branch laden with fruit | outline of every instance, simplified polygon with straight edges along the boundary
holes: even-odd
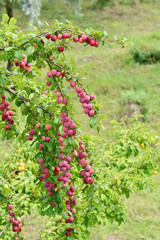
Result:
[[[114,161],[109,163],[104,158],[107,153],[107,147],[103,148],[103,154],[97,152],[93,142],[100,140],[81,135],[80,126],[75,115],[72,88],[77,95],[86,115],[90,118],[90,128],[96,127],[99,132],[103,124],[101,120],[104,116],[100,112],[95,95],[89,92],[79,74],[72,65],[65,58],[64,52],[71,49],[74,42],[97,48],[101,45],[114,43],[119,44],[123,47],[127,44],[126,40],[118,37],[113,40],[108,38],[106,32],[98,32],[92,29],[87,29],[83,32],[69,24],[62,24],[57,22],[49,31],[34,29],[30,32],[25,33],[17,30],[16,21],[13,17],[9,22],[8,16],[4,14],[0,32],[0,59],[2,63],[0,70],[0,91],[1,95],[0,110],[2,117],[0,124],[2,136],[8,140],[12,139],[24,147],[23,156],[25,162],[18,160],[18,155],[21,151],[16,153],[13,149],[12,165],[7,154],[4,170],[0,176],[2,185],[5,185],[4,191],[0,191],[2,207],[2,228],[0,235],[3,240],[6,236],[16,240],[24,239],[21,234],[22,220],[18,217],[30,212],[31,207],[36,205],[41,215],[48,215],[53,226],[46,232],[41,232],[43,239],[83,239],[89,239],[89,227],[97,222],[102,223],[108,220],[115,220],[120,223],[125,220],[126,216],[121,195],[126,194],[128,190],[125,177],[125,171],[115,178],[113,174],[109,174],[115,166],[120,171],[116,165],[117,151],[113,157]],[[10,61],[12,65],[12,71],[8,71],[5,66],[5,61]],[[132,170],[132,164],[127,167],[134,181],[136,177]],[[142,163],[136,165],[137,171],[144,170],[143,160]],[[157,155],[151,167],[158,169]],[[10,218],[7,224],[7,208],[12,211],[9,212]],[[9,222],[12,225],[13,234],[8,230]],[[45,72],[46,83],[42,80],[41,75]],[[151,146],[150,137],[147,136],[146,143]],[[23,194],[26,196],[23,204]],[[112,212],[108,210],[113,206]],[[11,208],[16,208],[16,213]],[[155,149],[156,145],[151,148]]]

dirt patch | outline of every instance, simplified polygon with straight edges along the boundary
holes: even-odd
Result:
[[[133,115],[137,114],[137,116],[143,115],[142,114],[140,107],[140,104],[134,102],[130,102],[126,107],[125,105],[125,109],[126,109],[124,113],[122,114],[121,119],[124,120],[130,118],[132,118]],[[140,121],[142,121],[142,118],[139,118]]]

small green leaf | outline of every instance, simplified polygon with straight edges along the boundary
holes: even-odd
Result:
[[[9,24],[12,28],[16,23],[18,21],[13,17],[12,17],[9,22]]]
[[[28,56],[32,55],[35,50],[36,49],[32,46],[31,46],[27,48],[26,52]]]
[[[3,15],[2,19],[4,23],[7,23],[9,19],[9,16],[7,14],[3,14]]]

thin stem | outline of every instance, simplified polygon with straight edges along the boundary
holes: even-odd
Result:
[[[7,223],[1,232],[0,235],[1,237],[7,227],[8,225]]]

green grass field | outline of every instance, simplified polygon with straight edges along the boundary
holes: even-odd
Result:
[[[66,19],[72,20],[74,25],[84,27],[88,26],[107,31],[109,35],[119,35],[126,38],[134,44],[123,49],[116,46],[110,49],[106,47],[98,48],[92,48],[74,45],[73,51],[67,54],[70,61],[74,62],[82,76],[86,78],[86,85],[96,94],[98,102],[102,105],[102,113],[108,115],[104,125],[106,130],[102,133],[109,141],[111,138],[110,121],[114,119],[119,120],[123,119],[130,114],[132,104],[134,104],[144,116],[145,121],[148,126],[159,135],[160,117],[160,100],[159,96],[160,86],[160,63],[146,64],[145,65],[134,62],[131,52],[134,49],[151,49],[160,50],[160,1],[143,1],[147,3],[141,3],[138,1],[133,5],[121,4],[109,5],[102,9],[97,9],[93,8],[91,1],[85,1],[81,13],[77,16],[72,15],[67,5],[63,6],[62,1],[58,1],[60,6],[49,5],[48,1],[44,1],[44,6],[41,13],[42,20],[46,20],[49,24],[53,24],[55,19],[62,21]],[[128,211],[128,222],[119,226],[115,224],[106,226],[97,226],[91,230],[91,240],[160,240],[160,230],[160,188],[159,186],[151,193],[147,189],[133,195],[126,203]],[[45,223],[45,218],[43,224],[39,216],[31,216],[27,219],[28,225],[24,230],[27,239],[39,240],[38,233],[39,229],[43,228]],[[26,23],[27,19],[20,10],[15,8],[14,14],[21,23],[21,27],[27,29]],[[83,132],[88,132],[88,119],[81,116],[81,112],[77,112],[83,124]],[[160,176],[158,175],[153,177],[153,181],[156,185],[160,180]],[[0,7],[0,16],[5,12],[4,8]],[[90,134],[96,134],[96,130],[90,130]]]

